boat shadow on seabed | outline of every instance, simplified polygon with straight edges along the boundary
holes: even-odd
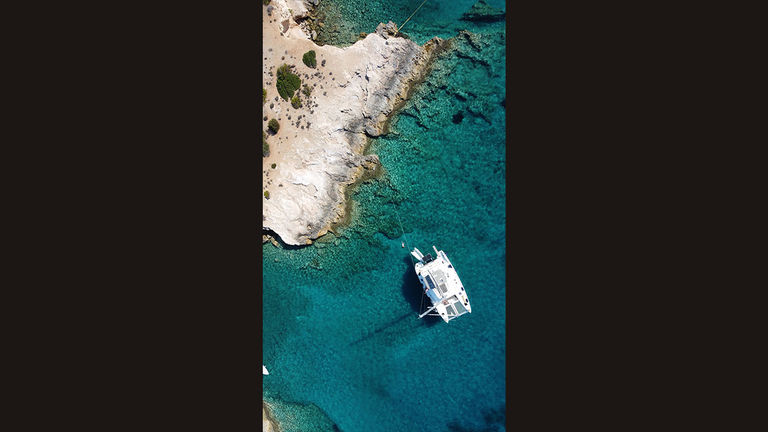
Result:
[[[371,338],[403,330],[405,327],[410,328],[420,326],[430,327],[442,321],[441,317],[428,315],[418,319],[422,305],[422,296],[424,296],[423,307],[425,310],[429,305],[429,300],[423,293],[423,288],[414,270],[412,261],[406,256],[405,261],[408,265],[408,269],[403,276],[403,283],[401,284],[403,295],[411,307],[412,312],[408,312],[380,326],[368,334],[353,342],[349,345],[354,345],[371,340]]]
[[[404,258],[404,261],[407,265],[407,271],[404,273],[402,287],[403,296],[410,305],[414,313],[414,318],[418,318],[418,315],[431,306],[431,303],[424,293],[424,289],[418,278],[414,269],[413,263],[409,255]],[[442,319],[438,316],[427,315],[419,320],[425,325],[430,327],[442,321]]]

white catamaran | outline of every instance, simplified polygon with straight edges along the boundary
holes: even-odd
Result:
[[[423,286],[425,295],[433,302],[431,307],[419,315],[419,319],[426,315],[439,315],[446,323],[466,313],[471,313],[471,308],[467,295],[455,269],[443,251],[439,251],[433,246],[436,255],[434,259],[430,254],[424,255],[415,247],[410,253],[418,260],[415,264],[415,270],[418,277]]]

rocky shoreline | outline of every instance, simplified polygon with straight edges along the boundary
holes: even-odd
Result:
[[[281,432],[277,422],[272,416],[267,403],[263,401],[262,411],[262,432]]]
[[[264,20],[264,59],[263,86],[267,92],[263,123],[266,132],[268,120],[277,119],[280,125],[279,132],[267,138],[270,153],[264,160],[264,203],[263,225],[266,235],[277,237],[287,245],[305,245],[325,234],[346,217],[345,190],[365,173],[376,170],[379,163],[377,155],[365,155],[368,139],[385,133],[389,118],[407,100],[411,87],[423,79],[437,53],[445,48],[446,42],[436,37],[421,46],[410,40],[395,36],[395,23],[380,24],[376,30],[349,47],[319,46],[312,41],[312,30],[308,22],[313,2],[297,0],[272,0]],[[275,76],[281,64],[288,64],[311,90],[311,95],[300,95],[303,106],[296,108],[277,95]],[[316,51],[317,67],[312,69],[301,62],[302,55],[309,50]]]

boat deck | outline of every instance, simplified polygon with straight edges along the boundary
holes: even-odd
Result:
[[[456,271],[443,251],[436,251],[437,256],[433,258],[428,254],[415,264],[415,269],[424,288],[425,293],[432,303],[438,314],[447,322],[466,313],[471,313],[471,308],[463,286]],[[417,257],[421,253],[414,253]]]

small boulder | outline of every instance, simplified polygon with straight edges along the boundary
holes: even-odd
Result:
[[[394,36],[397,32],[397,27],[395,23],[390,20],[387,24],[381,23],[376,27],[375,33],[382,37],[386,39],[390,37],[390,36]]]
[[[376,137],[380,135],[378,130],[375,126],[374,124],[368,123],[365,128],[365,133],[370,136],[372,137]]]

